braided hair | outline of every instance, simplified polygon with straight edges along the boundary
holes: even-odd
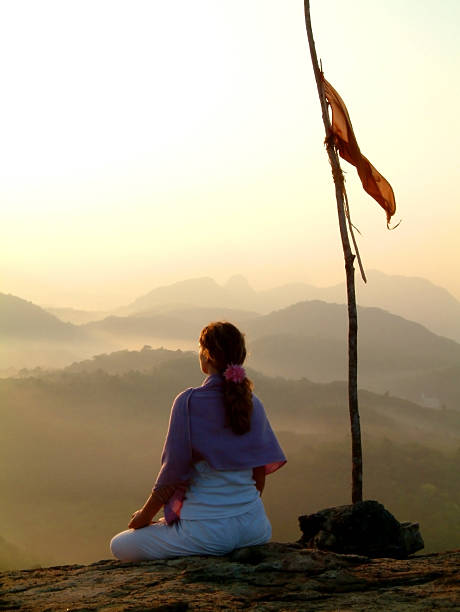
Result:
[[[216,370],[222,375],[223,383],[223,397],[227,424],[235,434],[240,435],[249,432],[251,425],[251,415],[253,406],[252,399],[252,392],[253,384],[245,375],[241,381],[237,382],[224,376],[225,370],[231,365],[240,365],[245,361],[246,351],[244,335],[232,324],[227,322],[213,322],[206,326],[200,334],[199,343],[205,356]]]

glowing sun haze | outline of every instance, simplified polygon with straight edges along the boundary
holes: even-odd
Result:
[[[128,302],[156,286],[195,276],[211,276],[221,283],[234,273],[243,273],[257,289],[297,280],[325,286],[344,279],[333,185],[323,144],[324,134],[305,32],[301,0],[203,0],[135,1],[81,0],[77,2],[19,0],[0,3],[0,39],[2,94],[0,121],[1,276],[2,290],[38,303],[89,308],[109,308]],[[394,221],[404,220],[394,232],[387,231],[384,212],[362,190],[354,170],[344,162],[352,219],[362,233],[359,243],[365,265],[388,273],[427,277],[460,298],[459,255],[458,147],[460,123],[456,110],[460,105],[458,24],[460,3],[455,0],[434,3],[423,0],[352,0],[310,0],[317,51],[326,76],[346,101],[361,150],[394,187],[398,208]]]

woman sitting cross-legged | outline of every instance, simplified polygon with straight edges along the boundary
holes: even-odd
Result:
[[[123,561],[134,561],[204,554],[223,555],[236,548],[266,543],[271,538],[271,526],[265,512],[261,498],[266,476],[281,467],[286,460],[268,421],[262,403],[252,392],[252,384],[242,367],[246,354],[244,336],[233,324],[216,321],[201,331],[199,356],[202,372],[208,375],[201,387],[184,390],[174,401],[162,456],[162,465],[152,492],[142,509],[133,514],[127,530],[115,536],[111,542],[111,549],[114,556]],[[152,523],[153,518],[164,505],[164,519]]]

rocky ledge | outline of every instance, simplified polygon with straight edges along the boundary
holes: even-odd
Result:
[[[153,561],[137,563],[123,563],[112,560],[104,560],[87,566],[71,565],[0,573],[0,610],[16,610],[84,612],[89,610],[147,612],[151,610],[174,612],[189,610],[214,611],[218,610],[301,611],[391,611],[460,610],[460,551],[417,556],[405,560],[375,559],[353,555],[345,555],[305,548],[298,544],[271,543],[263,546],[241,549],[223,557],[191,557],[166,561]]]

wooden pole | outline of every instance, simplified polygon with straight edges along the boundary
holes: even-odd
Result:
[[[305,21],[310,51],[322,112],[323,121],[326,133],[326,148],[331,166],[335,189],[340,232],[345,262],[348,306],[348,318],[349,322],[348,337],[348,393],[352,446],[352,504],[362,501],[362,453],[360,423],[358,404],[357,381],[357,333],[358,327],[354,275],[354,262],[355,256],[351,250],[346,220],[344,200],[345,196],[345,188],[343,175],[340,165],[339,158],[331,137],[331,124],[323,86],[322,74],[318,64],[311,23],[309,0],[304,0]]]

